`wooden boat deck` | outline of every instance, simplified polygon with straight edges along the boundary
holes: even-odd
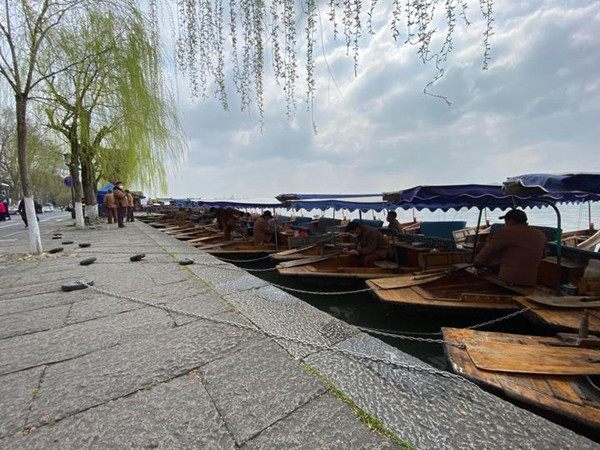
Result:
[[[449,361],[454,371],[473,381],[498,389],[511,398],[543,408],[593,427],[600,427],[600,392],[594,389],[585,376],[562,374],[565,370],[573,367],[582,368],[580,372],[598,373],[599,362],[587,364],[592,366],[589,370],[585,369],[585,364],[573,363],[571,359],[564,357],[564,348],[560,339],[552,337],[537,337],[463,329],[443,328],[444,341],[466,344],[466,349],[450,345],[445,345],[445,350]],[[519,361],[503,361],[500,354],[500,361],[496,362],[500,366],[504,365],[509,369],[513,366],[518,366],[516,370],[529,371],[546,371],[552,373],[525,373],[485,370],[477,367],[469,351],[476,352],[478,347],[488,349],[494,345],[501,345],[532,347],[532,351],[526,351],[532,355]],[[597,356],[595,360],[600,361],[600,349],[584,349]],[[554,348],[559,356],[558,362],[550,356]],[[574,350],[582,350],[578,348],[568,347]]]
[[[589,332],[593,333],[600,334],[600,307],[595,307],[587,308],[581,307],[577,308],[555,307],[540,303],[533,300],[529,297],[523,296],[519,296],[514,299],[524,306],[530,308],[532,313],[542,322],[555,328],[573,331],[579,330],[584,308],[588,313]],[[546,298],[553,298],[549,294]]]
[[[310,247],[287,250],[278,252],[271,255],[271,258],[277,261],[287,261],[298,260],[315,257],[327,256],[335,254],[339,252],[341,248],[331,245],[324,246],[320,245],[310,246]]]
[[[206,252],[215,256],[230,256],[234,254],[248,255],[249,254],[270,254],[278,251],[275,245],[269,245],[257,246],[251,241],[241,241],[239,242],[234,242],[227,244],[210,248],[205,250]]]
[[[315,261],[316,258],[309,258],[297,261],[298,264],[290,267],[285,267],[285,264],[280,264],[276,267],[280,275],[287,276],[330,278],[367,279],[377,277],[390,277],[397,276],[398,271],[397,268],[390,268],[372,267],[366,268],[361,266],[360,258],[356,256],[346,255],[339,255],[341,256],[325,257],[320,261]]]
[[[430,278],[423,278],[424,275],[404,274],[393,278],[373,279],[367,281],[367,286],[373,289],[375,294],[380,300],[400,305],[411,306],[464,309],[513,310],[521,307],[514,297],[522,294],[476,276],[467,269],[448,273],[443,272],[438,277],[432,273]]]

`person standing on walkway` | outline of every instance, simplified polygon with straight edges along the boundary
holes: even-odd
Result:
[[[113,190],[108,190],[103,199],[103,205],[106,209],[107,221],[108,224],[117,223],[117,209],[113,192]]]
[[[119,181],[115,185],[113,192],[114,197],[117,209],[117,213],[118,227],[121,228],[126,227],[123,223],[127,207],[127,200],[125,192],[123,190],[123,183]]]
[[[133,212],[134,204],[134,200],[129,190],[125,190],[125,191],[127,202],[126,218],[127,222],[133,222],[134,220]]]

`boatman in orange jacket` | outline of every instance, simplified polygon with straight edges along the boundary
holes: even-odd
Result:
[[[478,268],[499,266],[498,276],[501,280],[518,285],[531,286],[536,284],[538,269],[540,263],[545,253],[546,245],[546,236],[540,231],[527,224],[528,219],[526,213],[521,210],[513,209],[500,218],[505,220],[506,226],[494,234],[475,258],[474,266]]]
[[[113,193],[117,209],[117,213],[118,227],[121,228],[126,227],[123,223],[127,208],[127,204],[128,204],[126,196],[123,190],[123,185],[120,181],[115,184],[115,187]]]
[[[375,261],[386,259],[388,254],[389,244],[387,240],[380,232],[373,228],[365,225],[357,221],[351,221],[346,228],[346,232],[351,233],[359,241],[358,249],[345,249],[345,253],[360,256],[362,263],[364,267],[375,267]]]
[[[108,190],[103,199],[103,205],[106,209],[107,221],[108,224],[117,223],[117,210],[114,196],[112,190]]]
[[[269,211],[265,211],[255,222],[253,232],[254,245],[261,246],[271,242],[276,231],[270,226],[268,222],[272,217],[272,213]]]

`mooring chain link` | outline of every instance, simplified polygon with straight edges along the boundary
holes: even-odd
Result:
[[[425,333],[404,331],[396,333],[386,332],[380,330],[363,327],[356,327],[361,330],[368,333],[391,337],[406,340],[410,340],[428,343],[437,343],[453,345],[461,348],[465,348],[462,344],[458,344],[440,339],[424,338],[417,337],[413,335],[421,335],[442,336],[443,332],[437,332]],[[480,328],[506,320],[524,313],[530,310],[530,307],[526,307],[504,316],[488,321],[466,327],[466,329],[475,329]]]
[[[98,288],[84,281],[80,280],[77,282],[98,293],[167,311],[176,314],[184,315],[207,321],[231,326],[262,334],[275,339],[281,339],[294,343],[309,346],[315,349],[330,351],[348,356],[358,360],[364,360],[376,363],[382,363],[397,369],[403,369],[417,372],[421,372],[456,380],[476,386],[475,384],[463,377],[452,373],[436,369],[432,367],[403,363],[392,359],[362,353],[329,345],[313,342],[308,340],[290,336],[283,335],[258,328],[254,326],[214,317],[177,309],[166,305],[148,301],[117,293]]]
[[[502,317],[485,322],[467,327],[465,328],[470,329],[475,329],[484,327],[488,325],[494,324],[499,322],[519,315],[531,310],[531,308],[530,307],[526,307],[512,313]]]

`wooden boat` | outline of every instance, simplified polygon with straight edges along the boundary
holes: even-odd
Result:
[[[522,306],[530,308],[530,317],[534,317],[536,320],[554,328],[571,331],[575,331],[579,330],[584,312],[588,314],[588,327],[590,332],[595,333],[600,333],[600,298],[580,296],[557,297],[549,294],[541,295],[518,296],[514,299],[519,302]]]
[[[340,253],[340,247],[332,244],[322,245],[313,244],[308,246],[286,250],[271,254],[271,258],[277,261],[285,261],[300,260],[310,258],[315,258],[333,255]]]
[[[509,397],[555,413],[597,429],[600,425],[600,363],[600,346],[600,339],[590,339],[590,346],[568,346],[563,340],[556,337],[544,337],[528,336],[464,329],[442,328],[444,340],[453,343],[462,344],[464,348],[445,343],[445,352],[453,370],[457,373],[471,380],[500,391]]]
[[[372,288],[375,295],[382,301],[405,306],[433,307],[438,308],[461,309],[511,310],[522,308],[515,298],[522,295],[522,293],[497,284],[490,280],[480,277],[469,266],[463,265],[450,269],[398,275],[392,278],[371,279],[366,282],[368,287]]]
[[[251,241],[228,241],[228,242],[209,244],[211,245],[198,246],[198,248],[214,256],[229,257],[235,257],[235,255],[243,256],[245,258],[258,257],[277,252],[278,248],[274,244],[270,244],[261,246],[257,246]]]
[[[375,263],[380,266],[368,268],[362,267],[360,257],[352,255],[342,255],[338,252],[328,256],[308,258],[300,260],[283,262],[277,265],[276,267],[280,275],[313,278],[327,278],[338,279],[342,278],[359,279],[367,279],[375,277],[391,277],[396,276],[398,272],[397,265],[388,261],[379,261]]]

